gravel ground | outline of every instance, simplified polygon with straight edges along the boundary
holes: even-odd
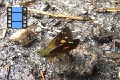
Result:
[[[9,6],[13,6],[22,2],[22,0],[5,0],[0,4],[0,60],[0,80],[44,80],[44,78],[47,80],[119,80],[120,78],[120,43],[120,13],[119,15],[120,9],[120,2],[115,2],[112,0],[98,0],[100,1],[94,0],[40,0],[36,0],[32,2],[29,4],[21,4],[25,6],[26,6],[30,9],[36,10],[40,12],[44,11],[45,12],[49,12],[46,14],[28,13],[28,25],[30,25],[35,22],[36,23],[38,23],[34,26],[36,27],[35,31],[39,32],[39,34],[37,34],[37,38],[29,44],[25,46],[23,46],[15,42],[9,40],[11,36],[14,33],[19,31],[19,29],[8,29],[7,26],[7,7]],[[36,52],[37,49],[43,49],[64,27],[69,27],[73,33],[73,37],[80,40],[80,43],[76,49],[70,52],[71,54],[69,57],[73,60],[70,60],[62,58],[60,60],[56,60],[56,63],[52,62],[47,58],[43,57],[39,57],[39,56]],[[80,20],[74,19],[69,18],[70,16],[66,18],[63,17],[49,16],[48,13],[54,13],[52,12],[59,14],[69,15],[73,16],[88,18],[88,16],[92,19],[90,20]],[[104,8],[104,11],[105,11],[106,7],[119,7],[119,10],[116,12],[99,12],[97,8]]]

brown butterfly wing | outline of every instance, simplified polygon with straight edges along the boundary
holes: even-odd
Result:
[[[50,52],[51,55],[55,55],[59,53],[63,53],[68,52],[71,50],[76,48],[80,41],[78,40],[80,39],[75,39],[75,40],[65,43],[62,45],[56,48]]]
[[[72,41],[73,40],[73,36],[71,31],[69,27],[65,27],[55,38],[51,41],[47,47],[54,46],[58,47],[59,46],[66,42]]]

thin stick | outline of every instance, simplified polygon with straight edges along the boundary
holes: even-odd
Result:
[[[28,0],[26,1],[20,2],[19,4],[20,6],[27,5],[34,2],[36,0]]]
[[[41,14],[51,16],[53,17],[64,18],[75,20],[91,20],[90,17],[86,19],[87,18],[81,17],[80,17],[68,15],[63,14],[59,13],[54,13],[46,12],[42,11],[42,12],[32,9],[28,8],[28,10],[30,13]]]
[[[42,70],[40,70],[40,73],[42,77],[42,80],[45,80],[45,78]]]
[[[10,71],[11,67],[9,64],[7,69],[8,69],[7,79],[9,80]]]
[[[100,12],[120,12],[120,7],[110,7],[106,8],[99,8],[95,11]]]
[[[2,39],[4,39],[6,35],[7,30],[5,28],[3,31]]]
[[[120,80],[120,67],[118,67],[118,80]]]
[[[113,3],[120,4],[120,0],[109,0]]]

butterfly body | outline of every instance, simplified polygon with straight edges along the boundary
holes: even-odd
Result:
[[[65,27],[54,39],[50,42],[44,50],[36,52],[42,57],[46,57],[53,58],[59,56],[61,56],[67,53],[68,54],[70,50],[75,49],[75,48],[79,43],[79,39],[75,39],[73,40],[72,32],[71,31],[69,27]]]
[[[54,49],[56,48],[54,47],[50,46],[52,47],[47,47],[43,49],[45,50],[37,51],[37,53],[38,53],[40,57],[46,57],[50,55],[49,53]]]

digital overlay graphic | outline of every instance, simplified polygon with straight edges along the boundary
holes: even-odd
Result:
[[[21,28],[19,29],[23,28],[27,28],[27,7],[8,7],[7,10],[7,28],[14,28],[12,29]]]

